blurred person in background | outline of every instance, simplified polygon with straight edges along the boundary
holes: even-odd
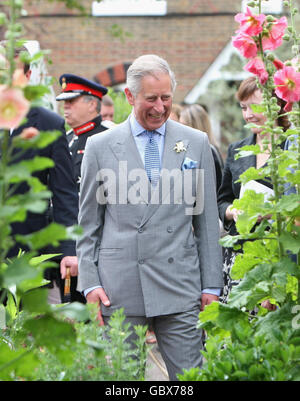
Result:
[[[199,130],[206,133],[208,137],[210,145],[214,160],[216,173],[216,190],[217,192],[221,184],[223,168],[224,168],[224,164],[223,160],[216,143],[212,130],[210,121],[209,116],[204,107],[198,104],[193,104],[187,106],[183,108],[181,112],[179,121],[184,124]]]

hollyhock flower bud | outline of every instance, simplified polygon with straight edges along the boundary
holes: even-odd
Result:
[[[242,32],[239,32],[238,35],[232,38],[232,43],[234,47],[236,47],[245,58],[252,58],[256,56],[257,54],[257,46],[255,42],[252,37]]]
[[[284,63],[280,60],[279,59],[275,59],[274,58],[273,63],[277,70],[282,69],[284,67]]]
[[[263,28],[263,24],[266,18],[264,14],[256,15],[252,14],[250,9],[247,7],[246,13],[240,13],[235,16],[235,20],[240,23],[240,31],[241,31],[251,36],[256,36],[258,35],[262,32]]]
[[[0,128],[7,129],[11,129],[19,126],[29,110],[30,106],[30,102],[24,98],[23,92],[19,89],[13,88],[8,88],[5,86],[0,87]]]
[[[243,68],[247,71],[254,74],[254,75],[258,76],[259,80],[262,85],[264,85],[268,79],[268,73],[265,68],[265,66],[261,58],[257,57],[255,57],[247,63],[247,65]]]

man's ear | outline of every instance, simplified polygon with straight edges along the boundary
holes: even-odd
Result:
[[[130,105],[134,106],[134,97],[132,93],[129,89],[129,88],[126,87],[124,90],[126,97]]]

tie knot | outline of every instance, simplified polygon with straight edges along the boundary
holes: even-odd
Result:
[[[147,130],[145,131],[147,135],[148,136],[152,137],[155,133],[155,131],[151,131]]]

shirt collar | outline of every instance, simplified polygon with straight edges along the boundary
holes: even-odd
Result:
[[[145,130],[145,128],[141,126],[137,120],[136,119],[133,112],[132,112],[130,116],[130,124],[133,135],[133,136],[137,136],[144,132]],[[154,130],[158,133],[161,135],[165,135],[166,126],[165,122],[162,126]]]

